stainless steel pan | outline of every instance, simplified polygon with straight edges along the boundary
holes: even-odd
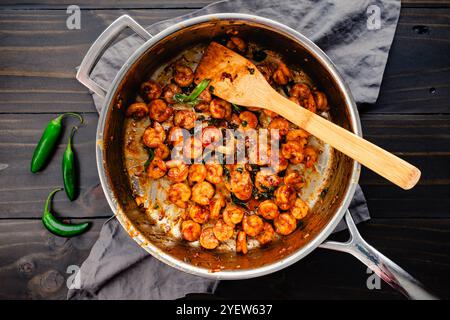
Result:
[[[365,264],[384,280],[409,298],[418,299],[431,299],[435,297],[425,290],[420,283],[397,265],[368,244],[360,236],[349,212],[348,207],[355,191],[360,172],[360,164],[339,153],[335,152],[332,177],[327,183],[327,191],[314,207],[301,232],[296,232],[268,247],[252,250],[246,255],[224,252],[208,251],[186,245],[168,237],[146,219],[134,201],[124,169],[122,147],[124,115],[123,107],[133,102],[140,83],[162,64],[174,57],[183,49],[203,42],[208,42],[232,28],[248,39],[282,53],[289,64],[300,64],[318,86],[324,90],[332,107],[331,114],[332,121],[361,136],[361,126],[357,109],[349,89],[326,54],[303,35],[288,27],[271,20],[251,15],[227,13],[201,16],[181,22],[155,35],[151,35],[133,19],[125,15],[113,22],[97,39],[84,58],[77,73],[77,79],[105,100],[98,123],[96,149],[97,165],[102,186],[111,208],[124,228],[137,243],[159,260],[182,271],[208,278],[223,279],[243,279],[261,276],[280,270],[298,261],[318,247],[347,252],[353,255]],[[90,74],[99,58],[114,39],[128,26],[146,41],[127,61],[119,71],[109,88],[103,88],[90,78]],[[345,243],[325,241],[344,216],[352,237]]]

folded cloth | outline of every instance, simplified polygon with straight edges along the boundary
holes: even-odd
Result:
[[[333,61],[350,87],[357,103],[374,103],[377,98],[390,47],[393,39],[400,11],[400,1],[396,0],[347,1],[341,0],[230,0],[214,3],[202,9],[186,15],[154,24],[146,29],[154,35],[173,24],[191,17],[213,13],[234,12],[254,14],[276,20],[297,30],[319,45]],[[173,299],[183,297],[189,293],[213,293],[218,282],[187,274],[163,264],[151,256],[135,243],[121,227],[116,220],[112,219],[103,226],[99,238],[93,247],[89,256],[79,270],[79,289],[71,289],[68,294],[68,299]],[[130,36],[117,43],[107,50],[91,74],[92,78],[104,88],[108,88],[116,73],[132,52],[143,43],[137,36]],[[359,186],[349,208],[356,223],[370,219],[369,213],[364,196]],[[93,94],[94,102],[100,112],[103,102],[100,97]],[[334,231],[343,230],[346,226],[342,221]]]

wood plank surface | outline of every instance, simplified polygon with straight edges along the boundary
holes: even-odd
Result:
[[[67,14],[62,10],[0,10],[0,55],[0,113],[5,113],[56,112],[71,110],[90,113],[94,110],[90,95],[87,90],[74,79],[75,69],[94,40],[113,20],[122,14],[127,13],[144,25],[186,13],[191,10],[85,10],[82,14],[82,30],[68,30],[65,25]],[[361,111],[369,113],[400,113],[404,114],[423,113],[450,113],[449,99],[450,95],[450,43],[448,34],[450,33],[450,9],[403,8],[378,101],[374,106],[364,106]],[[428,31],[424,33],[417,32],[417,26],[426,26]]]

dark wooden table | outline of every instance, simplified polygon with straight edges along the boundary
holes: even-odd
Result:
[[[109,1],[3,0],[0,9],[0,283],[0,299],[63,299],[67,291],[68,266],[81,264],[89,252],[103,223],[111,214],[100,187],[95,165],[95,132],[98,118],[89,92],[74,79],[75,69],[96,37],[118,16],[127,13],[144,25],[186,13],[208,4],[211,0],[147,0]],[[443,298],[450,298],[450,1],[407,0],[403,2],[400,19],[386,69],[378,103],[361,107],[363,129],[366,138],[406,159],[422,169],[423,176],[418,186],[406,193],[366,170],[362,171],[361,182],[373,219],[358,226],[367,241],[398,263]],[[261,278],[238,282],[222,282],[217,291],[217,297],[268,298],[339,298],[399,299],[403,298],[384,283],[379,290],[368,290],[366,268],[350,256],[318,249],[295,265],[283,271]],[[57,238],[43,229],[40,220],[44,200],[50,189],[62,184],[59,161],[54,161],[42,174],[32,175],[29,171],[29,162],[44,125],[57,114],[69,110],[83,113],[87,123],[74,139],[81,166],[81,195],[77,201],[69,203],[62,193],[56,196],[53,208],[63,217],[94,220],[94,227],[86,235],[70,240]],[[82,8],[81,30],[67,30],[66,25],[66,7],[74,2]],[[55,157],[59,159],[65,146],[61,144]]]

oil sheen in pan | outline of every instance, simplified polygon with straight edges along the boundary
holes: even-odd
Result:
[[[125,119],[124,152],[124,161],[127,171],[130,184],[138,204],[144,208],[143,212],[153,224],[157,224],[167,235],[176,239],[182,240],[180,228],[182,215],[184,211],[167,200],[167,194],[171,181],[165,177],[157,180],[148,179],[144,171],[144,165],[148,158],[148,152],[144,147],[141,141],[144,130],[150,124],[150,120],[146,117],[140,120],[129,118]],[[310,145],[318,150],[318,160],[313,168],[305,169],[303,164],[289,166],[293,168],[298,168],[300,172],[304,172],[306,183],[299,194],[302,199],[307,202],[310,208],[314,208],[315,203],[320,199],[320,195],[325,187],[332,171],[333,157],[333,148],[312,136],[308,139]],[[171,65],[176,61],[181,61],[194,70],[202,55],[205,46],[199,45],[184,52],[154,72],[151,78],[161,83],[166,83],[172,75]],[[294,68],[294,80],[311,84],[311,80],[300,70]],[[220,245],[216,250],[235,251],[235,240],[228,240]],[[248,245],[249,249],[259,246],[258,240],[248,239]],[[268,117],[259,120],[265,127],[271,121]],[[184,109],[192,107],[185,105],[175,105],[173,109]],[[188,243],[193,246],[199,246],[199,241]],[[279,57],[268,54],[270,58],[279,59]],[[329,118],[329,114],[323,112],[322,116]],[[136,100],[141,100],[138,95]],[[315,214],[312,209],[311,214]]]

